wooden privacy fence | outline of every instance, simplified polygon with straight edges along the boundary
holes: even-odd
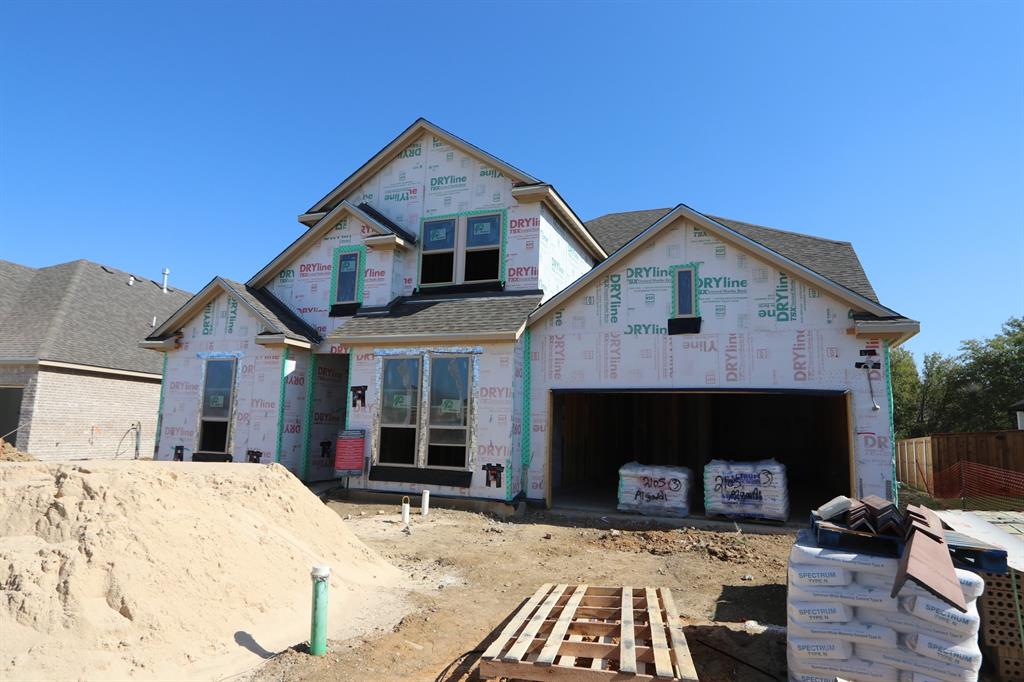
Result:
[[[898,480],[912,487],[932,493],[935,487],[935,472],[946,470],[959,462],[971,462],[1016,472],[1024,472],[1024,430],[967,433],[948,433],[901,440],[896,443],[896,464]]]

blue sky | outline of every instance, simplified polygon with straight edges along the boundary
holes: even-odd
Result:
[[[992,336],[1006,319],[1024,309],[1024,3],[872,3],[448,4],[15,2],[0,2],[0,257],[38,267],[83,257],[155,279],[169,265],[173,284],[196,291],[216,273],[245,281],[302,231],[295,218],[420,115],[556,186],[584,219],[616,211],[686,204],[707,213],[853,242],[883,303],[922,322],[922,333],[908,344],[914,352],[954,352],[963,338]]]

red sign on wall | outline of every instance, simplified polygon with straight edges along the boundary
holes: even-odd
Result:
[[[363,464],[365,441],[365,431],[361,429],[352,429],[339,432],[336,442],[334,467],[336,475],[353,476],[360,476],[363,472]]]

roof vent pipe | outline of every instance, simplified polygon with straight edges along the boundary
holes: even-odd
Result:
[[[164,294],[168,293],[168,279],[170,272],[169,268],[164,267],[162,274],[163,275],[162,282],[162,291]]]

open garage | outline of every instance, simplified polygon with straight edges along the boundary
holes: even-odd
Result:
[[[774,458],[786,466],[789,483],[791,518],[799,518],[826,498],[851,492],[851,441],[848,394],[842,391],[691,391],[669,390],[592,391],[571,389],[551,391],[551,503],[556,506],[611,510],[616,504],[618,468],[627,462],[688,467],[693,472],[691,514],[704,513],[702,476],[704,465],[712,459],[751,461]]]

